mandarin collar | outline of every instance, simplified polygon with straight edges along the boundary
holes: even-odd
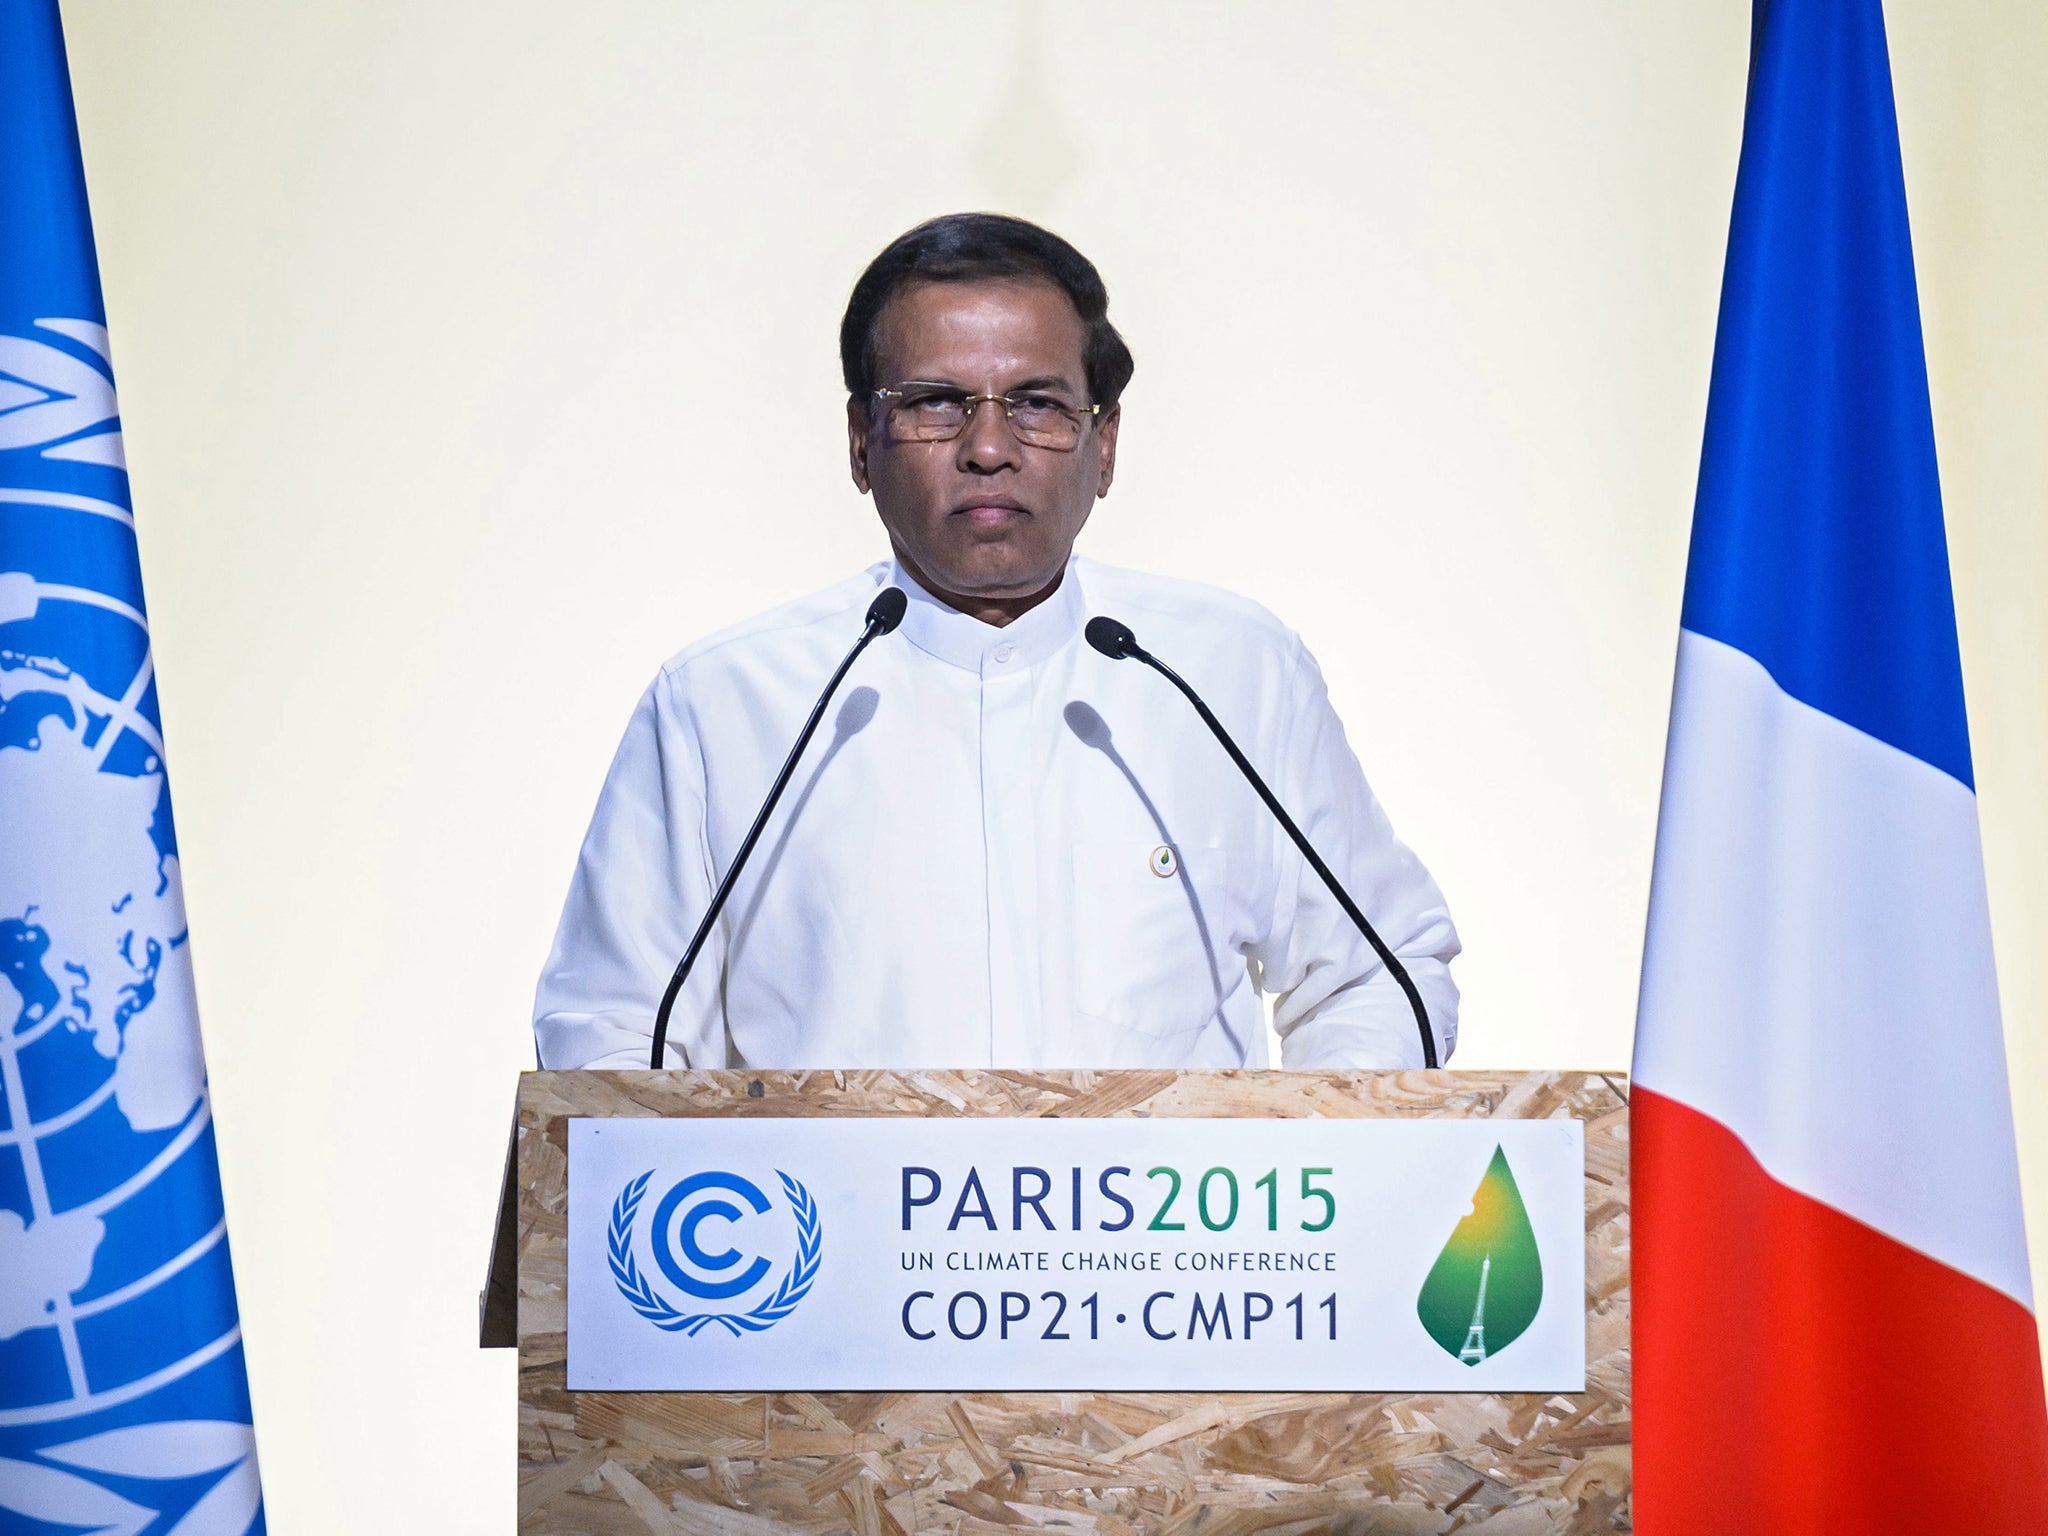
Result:
[[[909,603],[900,629],[910,643],[940,661],[986,678],[1021,674],[1044,662],[1080,632],[1087,610],[1077,571],[1077,557],[1070,556],[1059,585],[1049,597],[1005,626],[992,626],[951,607],[928,592],[893,559],[887,580],[903,589]]]

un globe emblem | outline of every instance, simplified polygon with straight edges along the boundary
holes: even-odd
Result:
[[[84,321],[43,321],[44,336],[0,336],[0,675],[0,1516],[75,1525],[89,1511],[100,1530],[141,1530],[174,1513],[178,1532],[240,1534],[258,1518],[260,1499],[210,1108],[206,1088],[148,631],[142,608],[104,331]]]
[[[691,1173],[669,1186],[656,1202],[645,1241],[661,1274],[693,1303],[733,1303],[762,1288],[775,1268],[775,1261],[763,1253],[744,1254],[736,1244],[738,1232],[761,1228],[775,1204],[754,1181],[722,1169]],[[735,1336],[763,1331],[793,1312],[815,1282],[822,1255],[822,1222],[814,1199],[800,1182],[778,1169],[775,1176],[794,1227],[794,1250],[772,1291],[744,1310],[680,1304],[649,1282],[636,1258],[636,1222],[655,1175],[652,1169],[627,1182],[611,1209],[606,1256],[617,1290],[634,1311],[658,1328],[692,1337],[715,1325]]]

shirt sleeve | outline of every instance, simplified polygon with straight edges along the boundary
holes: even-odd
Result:
[[[1461,947],[1442,895],[1419,859],[1397,839],[1346,740],[1315,661],[1298,642],[1278,760],[1283,765],[1275,788],[1305,834],[1409,973],[1422,998],[1434,1033],[1439,1063],[1447,1062],[1456,1041],[1458,992],[1448,966]],[[1424,1063],[1421,1036],[1407,997],[1373,949],[1276,822],[1277,862],[1273,929],[1251,955],[1261,968],[1261,986],[1275,999],[1274,1018],[1286,1069],[1421,1067]]]
[[[701,751],[693,723],[674,697],[672,679],[664,672],[638,702],[610,769],[584,841],[553,945],[536,990],[534,1031],[543,1068],[645,1068],[649,1065],[654,1021],[662,993],[711,894],[710,862],[704,832],[705,781]],[[725,1064],[725,1036],[718,994],[721,934],[714,931],[672,1013],[663,1064],[711,1068]]]

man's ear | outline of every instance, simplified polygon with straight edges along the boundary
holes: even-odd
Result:
[[[853,482],[863,495],[871,491],[868,470],[869,439],[872,423],[872,418],[863,400],[850,395],[847,401],[847,421],[850,471]]]
[[[854,394],[846,396],[846,465],[854,474],[854,488],[864,496],[868,493],[868,440],[874,431],[874,416],[868,410],[868,403]]]
[[[1100,456],[1100,471],[1096,495],[1099,499],[1106,496],[1113,481],[1118,433],[1120,426],[1121,408],[1120,403],[1106,413],[1097,429],[1098,445]]]

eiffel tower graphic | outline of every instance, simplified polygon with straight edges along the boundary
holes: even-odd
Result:
[[[1488,1357],[1484,1339],[1484,1311],[1491,1259],[1490,1253],[1483,1257],[1481,1275],[1474,1310],[1465,1342],[1459,1352],[1460,1361],[1469,1365],[1477,1364]]]

